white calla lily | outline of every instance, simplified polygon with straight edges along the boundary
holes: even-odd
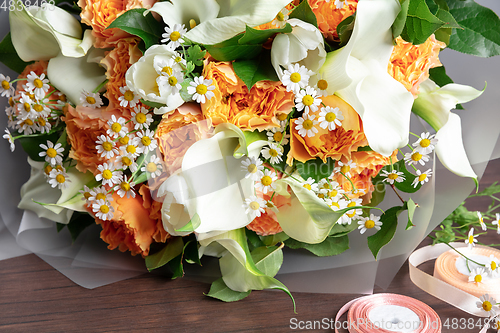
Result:
[[[400,10],[399,2],[392,0],[374,0],[370,1],[360,1],[358,4],[354,29],[348,44],[344,47],[328,54],[325,63],[319,71],[322,76],[328,83],[327,93],[336,94],[352,106],[360,116],[363,122],[363,128],[369,144],[372,149],[385,156],[391,155],[394,150],[407,144],[408,140],[411,109],[413,102],[413,97],[402,84],[397,81],[388,74],[387,68],[393,47],[391,26]]]
[[[153,5],[154,6],[143,14],[145,15],[149,12],[155,12],[161,16],[166,24],[172,27],[176,24],[184,25],[189,30],[192,24],[198,25],[203,22],[217,18],[220,8],[219,4],[214,0],[172,0],[169,2],[158,2]]]
[[[81,26],[78,20],[70,14],[61,8],[55,7],[49,10],[34,6],[30,6],[28,11],[21,1],[15,1],[16,9],[23,9],[10,11],[9,15],[10,29],[12,36],[12,42],[17,53],[21,59],[25,61],[40,60],[47,60],[55,57],[60,53],[68,57],[83,57],[87,52],[93,43],[93,39],[90,29],[86,31],[82,39],[82,31]]]
[[[286,22],[291,25],[293,29],[291,33],[282,33],[277,35],[273,42],[271,50],[271,61],[279,77],[281,77],[283,72],[280,65],[286,68],[291,64],[298,63],[303,66],[312,71],[317,72],[325,62],[326,52],[324,48],[324,40],[320,31],[313,25],[302,21],[298,19],[291,19]]]

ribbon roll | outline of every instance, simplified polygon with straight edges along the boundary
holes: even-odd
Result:
[[[336,319],[336,323],[345,312],[349,311],[347,316],[348,330],[351,333],[392,333],[396,332],[407,333],[440,333],[442,327],[440,318],[434,310],[424,303],[413,298],[401,295],[393,294],[377,294],[358,298],[351,301],[342,307],[337,314]],[[335,332],[339,333],[336,326]]]

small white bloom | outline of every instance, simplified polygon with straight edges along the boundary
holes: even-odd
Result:
[[[155,155],[151,155],[150,160],[149,162],[144,165],[141,169],[142,172],[147,172],[150,176],[151,178],[155,178],[161,175],[163,167],[160,158]]]
[[[373,229],[380,230],[382,225],[382,222],[380,222],[380,217],[373,214],[369,214],[371,215],[368,217],[362,217],[358,223],[358,230],[359,228],[361,234],[363,234],[369,229]]]
[[[135,125],[134,124],[134,129],[136,130],[149,128],[149,126],[153,121],[151,114],[149,114],[149,110],[147,108],[141,107],[136,106],[133,111],[131,115],[132,115],[132,120]]]
[[[5,129],[5,133],[7,133],[3,135],[3,138],[7,140],[10,144],[10,148],[11,152],[14,152],[15,148],[14,140],[9,130],[7,129]]]
[[[37,100],[32,106],[32,110],[31,112],[35,114],[36,117],[49,117],[51,113],[51,112],[50,108],[46,105],[49,103],[49,99],[46,99],[42,100]]]
[[[429,156],[425,154],[421,154],[419,151],[415,150],[412,152],[406,153],[404,158],[405,160],[408,164],[409,165],[420,163],[422,166],[426,164],[425,163],[429,161]]]
[[[160,95],[177,94],[182,88],[181,84],[184,80],[182,72],[174,72],[170,75],[160,75],[156,81],[160,91]]]
[[[485,270],[483,267],[479,267],[475,269],[474,269],[471,271],[469,276],[468,281],[471,282],[478,284],[482,283],[486,274]]]
[[[341,111],[338,107],[333,108],[329,106],[325,107],[323,107],[320,112],[318,121],[320,124],[319,126],[324,129],[328,128],[329,130],[330,131],[334,131],[337,126],[341,127],[341,122],[344,118]]]
[[[118,98],[121,107],[135,107],[139,102],[139,100],[140,96],[136,94],[132,91],[126,86],[122,87],[120,87],[119,90],[123,95]]]
[[[187,31],[184,24],[180,25],[181,24],[174,24],[172,28],[168,26],[165,27],[165,33],[162,34],[162,38],[161,43],[168,43],[166,44],[169,49],[173,51],[174,50],[181,45],[184,41],[183,37],[184,35]]]
[[[477,238],[477,235],[474,235],[474,228],[471,228],[468,234],[468,236],[466,240],[465,239],[465,244],[468,244],[468,249],[471,250],[472,250],[475,245],[478,241],[476,238]]]
[[[212,86],[213,80],[205,80],[203,76],[198,76],[200,77],[195,77],[193,82],[190,82],[190,86],[187,87],[188,93],[193,95],[191,100],[195,100],[198,103],[205,103],[206,99],[211,99],[216,95],[211,91],[215,89],[215,85]]]
[[[95,93],[89,92],[85,90],[82,90],[80,97],[80,102],[82,106],[86,107],[95,108],[93,109],[98,108],[102,106],[103,102],[101,98],[99,93]]]
[[[348,211],[341,216],[338,223],[345,225],[347,224],[350,225],[353,220],[361,218],[362,210],[363,209],[356,208],[358,209],[353,209]],[[362,205],[362,199],[358,198],[354,199],[350,199],[352,201],[348,202],[347,207],[351,207],[360,206]]]
[[[351,172],[351,170],[357,167],[357,164],[351,160],[347,161],[348,162],[343,162],[339,160],[338,162],[337,160],[337,167],[335,167],[334,172],[339,173],[341,173],[348,177],[352,177]]]
[[[306,188],[307,190],[311,190],[315,192],[319,191],[318,190],[318,185],[312,177],[309,177],[308,179],[301,183],[302,187]]]
[[[114,208],[108,203],[101,199],[100,199],[93,203],[92,205],[92,209],[95,214],[96,217],[102,220],[111,220],[113,217]]]
[[[43,144],[40,144],[39,147],[45,150],[39,153],[40,158],[41,157],[45,157],[45,161],[53,166],[57,164],[62,164],[62,160],[64,149],[61,143],[57,143],[55,146],[51,141],[47,141],[47,145]]]
[[[273,127],[271,130],[267,131],[268,141],[273,142],[280,143],[278,144],[284,145],[288,144],[289,140],[287,139],[291,136],[288,134],[284,133],[284,129],[280,127]]]
[[[492,277],[496,277],[497,275],[500,271],[500,260],[493,255],[493,254],[488,258],[490,258],[490,262],[488,266],[487,264],[486,267],[489,273]]]
[[[113,114],[107,124],[109,127],[106,133],[112,138],[123,137],[124,137],[128,134],[128,129],[125,124],[126,120],[124,118],[120,117],[117,119]]]
[[[314,126],[318,124],[318,121],[314,120],[316,115],[312,114],[306,114],[304,113],[302,117],[297,118],[294,122],[295,126],[295,129],[299,132],[297,133],[303,137],[307,136],[310,137],[314,137],[317,132],[318,134],[318,129]]]
[[[319,96],[328,96],[330,95],[327,90],[328,86],[328,83],[323,74],[318,74],[317,79],[318,77],[318,80],[315,87],[317,91]]]
[[[279,28],[281,28],[285,27],[286,23],[286,22],[289,18],[289,10],[285,7],[279,12],[271,23]]]
[[[337,201],[344,197],[345,191],[340,185],[339,183],[335,181],[331,181],[330,184],[331,184],[331,188],[326,189],[326,194],[328,198],[334,201]]]
[[[91,193],[91,189],[86,185],[84,185],[83,189],[79,191],[80,195],[81,193],[83,197],[80,199],[86,201],[87,203],[89,202],[89,198],[92,196]]]
[[[416,151],[418,151],[422,154],[429,154],[434,150],[436,145],[438,141],[435,137],[435,133],[431,135],[429,132],[423,132],[420,138],[412,145],[414,146]]]
[[[419,170],[417,170],[417,176],[412,183],[415,189],[418,185],[419,182],[422,185],[427,182],[428,182],[431,175],[432,175],[432,171],[433,170],[429,169],[423,173]]]
[[[100,135],[99,137],[98,135],[98,139],[96,142],[96,147],[95,147],[98,153],[102,157],[109,159],[113,158],[114,156],[119,154],[118,150],[114,141],[110,138],[104,135]]]
[[[329,198],[327,199],[325,199],[326,204],[332,208],[332,210],[337,211],[346,208],[348,203],[345,199],[341,199],[337,201],[336,201]],[[342,220],[340,217],[337,223],[342,224]]]
[[[135,172],[138,168],[138,165],[134,157],[130,154],[124,154],[120,156],[119,156],[115,162],[116,164],[116,168],[119,169],[125,170],[128,168],[131,172]]]
[[[257,189],[261,191],[265,194],[269,191],[274,191],[276,187],[275,181],[277,180],[277,176],[275,172],[267,169],[264,172],[264,174],[255,185]]]
[[[120,151],[121,149],[122,154],[130,155],[131,158],[134,159],[138,157],[143,151],[142,147],[138,147],[141,143],[141,138],[137,137],[132,137],[134,138],[129,139],[128,143],[124,145],[120,146]],[[147,141],[147,139],[144,140]]]
[[[134,183],[136,182],[130,182],[125,175],[123,180],[120,184],[115,187],[115,191],[117,191],[117,194],[122,198],[126,196],[128,198],[130,197],[135,198],[136,195],[133,189],[136,184]]]
[[[264,175],[262,170],[264,169],[263,162],[258,158],[252,157],[248,157],[240,163],[242,164],[241,168],[246,172],[245,178],[249,178],[255,181],[256,181],[260,180],[263,176]]]
[[[385,171],[387,170],[382,170],[382,173],[386,178],[383,179],[383,181],[387,182],[392,185],[395,181],[399,183],[404,181],[405,179],[404,174],[403,172],[399,172],[396,170],[392,170],[391,172]]]
[[[262,213],[265,213],[266,202],[264,199],[254,196],[249,196],[251,197],[245,199],[245,203],[243,205],[246,214],[249,214],[252,220],[256,218],[256,217],[260,217]]]
[[[177,52],[174,52],[173,56],[172,54],[172,59],[174,60],[176,64],[186,66],[186,60],[181,56],[183,55]]]
[[[34,93],[35,97],[39,100],[45,99],[44,98],[50,88],[48,79],[45,79],[45,75],[43,72],[39,77],[35,72],[31,71],[27,76],[28,81],[26,85],[29,91]]]
[[[264,158],[269,160],[271,164],[276,164],[281,162],[282,160],[283,148],[277,144],[273,143],[269,143],[269,147],[264,147],[261,152],[261,153]]]
[[[496,213],[495,215],[495,219],[492,223],[492,224],[497,226],[497,233],[500,234],[500,213]],[[5,136],[4,137],[5,139]],[[12,146],[11,147],[12,149]]]
[[[139,139],[139,147],[142,151],[142,152],[146,154],[149,152],[151,152],[157,148],[157,141],[154,137],[155,132],[148,129],[144,131],[137,132],[137,135]]]
[[[497,313],[499,309],[497,305],[496,306],[497,303],[495,299],[491,297],[487,294],[486,294],[478,298],[481,300],[477,302],[476,303],[477,307],[483,309],[486,313],[490,315],[490,317],[494,317]]]
[[[50,171],[48,181],[52,188],[58,187],[56,188],[62,189],[66,188],[68,185],[69,180],[65,170],[64,168],[55,168]]]
[[[481,213],[478,211],[476,211],[477,216],[480,223],[480,225],[483,231],[487,231],[487,227],[485,223]]]
[[[14,95],[15,94],[15,90],[13,86],[11,85],[9,76],[4,76],[4,75],[0,73],[0,93],[1,97],[6,97],[8,98]]]
[[[286,88],[287,91],[292,91],[297,95],[301,89],[306,87],[309,81],[310,76],[314,74],[312,71],[308,70],[305,66],[301,66],[297,63],[294,65],[289,65],[287,70],[284,71],[282,76],[281,81]]]
[[[123,174],[122,170],[121,172],[116,170],[114,165],[110,163],[103,163],[96,168],[100,172],[94,177],[98,181],[102,181],[102,184],[105,185],[113,186],[121,182]]]
[[[32,108],[34,102],[28,95],[23,92],[22,91],[21,96],[21,97],[17,106],[18,111],[24,115],[24,117],[27,117],[27,115],[31,115],[33,117],[37,116],[35,112]]]
[[[25,119],[22,118],[17,121],[16,128],[17,128],[19,132],[23,133],[25,135],[30,135],[37,131],[37,126],[33,120],[28,117],[23,118]]]
[[[309,86],[305,87],[305,89],[302,89],[296,94],[295,99],[295,105],[298,111],[304,110],[304,113],[307,114],[311,111],[312,112],[317,112],[318,108],[321,103],[321,99],[317,98],[318,95],[315,89]]]
[[[88,199],[88,203],[98,200],[103,200],[107,202],[113,201],[112,193],[111,193],[103,186],[98,186],[100,187],[95,187],[90,190],[90,195]]]

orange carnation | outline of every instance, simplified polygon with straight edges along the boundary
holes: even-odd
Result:
[[[260,81],[255,84],[249,92],[247,87],[236,75],[231,64],[227,62],[206,61],[203,72],[203,76],[207,79],[212,79],[216,88],[214,91],[215,97],[202,104],[203,115],[212,121],[213,125],[215,126],[221,123],[230,123],[234,124],[243,130],[253,130],[257,129],[260,131],[279,126],[278,115],[283,114],[288,114],[292,109],[294,105],[292,92],[287,92],[284,86],[278,81]]]
[[[162,217],[161,210],[163,204],[156,197],[156,193],[152,193],[150,189],[147,185],[143,184],[139,189],[139,193],[142,197],[143,201],[143,206],[149,213],[149,218],[156,221],[156,230],[152,237],[156,242],[166,242],[171,236],[163,227]]]
[[[260,217],[256,217],[251,223],[247,225],[247,229],[254,231],[259,235],[264,236],[273,235],[283,231],[278,222],[276,214],[269,208],[265,208],[265,212]],[[286,205],[291,206],[291,198],[276,194],[273,197],[272,201],[275,206],[278,210]],[[266,201],[270,200],[271,196],[270,194],[257,193],[261,197]]]
[[[317,18],[318,28],[323,34],[325,38],[332,41],[334,40],[338,40],[337,27],[343,20],[350,16],[356,11],[358,0],[346,0],[344,5],[341,9],[337,9],[334,0],[327,1],[325,0],[308,0],[310,6]]]
[[[106,48],[111,47],[121,39],[133,37],[129,34],[120,29],[115,28],[107,30],[106,29],[115,19],[128,10],[138,8],[151,8],[156,1],[156,0],[78,0],[78,6],[82,8],[81,17],[82,22],[92,27],[92,34],[96,39],[94,46],[98,48]]]
[[[429,69],[432,68],[442,66],[438,57],[441,48],[445,48],[446,44],[435,39],[434,35],[431,35],[424,44],[417,45],[404,41],[400,36],[396,40],[397,44],[393,50],[388,67],[389,74],[395,79],[404,85],[407,90],[416,98],[419,92],[419,84],[429,77]]]
[[[361,120],[359,116],[350,105],[335,95],[324,97],[321,98],[325,105],[334,108],[338,107],[342,113],[344,119],[341,126],[330,132],[328,128],[324,129],[316,125],[318,132],[314,137],[302,137],[295,128],[295,119],[291,120],[290,129],[291,127],[290,147],[290,151],[287,158],[287,162],[290,166],[295,158],[302,162],[319,157],[325,162],[328,157],[338,161],[343,156],[350,160],[351,152],[355,151],[359,148],[368,144],[364,134]],[[320,108],[315,112],[310,112],[316,116],[315,119],[319,118]]]

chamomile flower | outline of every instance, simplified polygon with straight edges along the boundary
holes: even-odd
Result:
[[[81,194],[82,194],[82,196],[81,200],[88,202],[90,197],[92,196],[91,193],[91,189],[86,185],[84,185],[83,189],[78,192]]]
[[[345,199],[341,199],[337,201],[327,198],[329,199],[325,199],[326,204],[333,210],[336,211],[346,208],[348,203]],[[339,219],[337,223],[342,224],[342,219]]]
[[[279,28],[284,28],[289,17],[289,10],[285,7],[279,12],[271,23]]]
[[[151,178],[155,178],[161,175],[163,167],[160,158],[155,155],[151,155],[149,162],[142,167],[140,171],[146,172]]]
[[[480,223],[480,225],[483,231],[487,231],[487,227],[484,221],[482,214],[478,211],[476,211],[477,216]]]
[[[328,96],[330,95],[327,90],[328,86],[328,81],[324,78],[323,74],[318,74],[318,80],[315,87],[317,92],[319,96]]]
[[[431,135],[429,132],[423,132],[420,137],[413,145],[414,146],[416,151],[418,151],[422,154],[429,154],[434,150],[436,145],[438,141],[435,137],[435,133]]]
[[[103,102],[101,98],[99,93],[95,93],[89,92],[83,89],[80,95],[80,104],[85,107],[94,108],[98,108],[102,106]]]
[[[107,220],[111,220],[113,217],[114,208],[107,202],[101,199],[99,199],[92,204],[92,209],[95,214],[96,217],[104,221]]]
[[[318,134],[318,129],[315,127],[318,123],[318,121],[314,120],[316,115],[312,114],[306,114],[304,113],[302,117],[297,118],[294,122],[295,126],[295,128],[302,137],[314,137],[317,132]]]
[[[23,133],[25,135],[30,135],[37,131],[37,126],[33,120],[28,117],[23,118],[25,119],[20,119],[17,121],[16,128],[17,128],[19,132]]]
[[[130,182],[130,181],[125,175],[123,180],[120,184],[115,187],[115,191],[117,191],[117,194],[122,198],[126,196],[128,198],[130,197],[135,198],[136,195],[133,189],[134,186],[136,185],[135,182]]]
[[[166,45],[170,50],[174,50],[181,45],[184,41],[183,37],[184,35],[187,31],[184,24],[180,25],[181,24],[174,24],[172,28],[168,26],[165,27],[165,33],[162,34],[162,38],[161,43],[167,43],[167,45]]]
[[[17,106],[18,111],[26,116],[30,114],[34,117],[36,114],[34,110],[32,108],[34,102],[28,95],[23,92],[22,94],[21,92],[21,97]]]
[[[176,62],[174,58],[155,57],[154,61],[153,59],[153,64],[154,68],[158,75],[170,76],[177,72],[181,72],[182,71],[182,67]]]
[[[324,129],[328,128],[329,132],[335,130],[337,126],[341,127],[341,122],[344,118],[341,111],[338,107],[333,108],[329,106],[321,108],[318,121],[319,122],[319,126]]]
[[[111,193],[109,193],[107,189],[103,186],[98,186],[100,187],[95,187],[90,190],[90,196],[88,199],[89,202],[91,202],[99,200],[103,200],[106,202],[114,201]]]
[[[500,271],[500,260],[497,258],[492,253],[489,258],[490,260],[488,261],[490,261],[488,265],[486,265],[486,268],[491,276],[496,277],[497,275]]]
[[[104,135],[100,135],[99,137],[98,135],[98,139],[96,142],[96,149],[98,153],[102,157],[109,159],[113,158],[114,156],[119,154],[116,144],[110,137]]]
[[[415,189],[417,187],[419,183],[422,185],[427,182],[428,182],[431,175],[432,175],[432,171],[433,170],[429,169],[428,170],[422,173],[420,170],[417,170],[417,176],[412,183]]]
[[[500,213],[496,213],[495,218],[495,219],[492,223],[492,224],[497,226],[497,233],[500,234]],[[12,142],[11,144],[11,149],[12,147]],[[5,139],[5,136],[4,137]]]
[[[343,214],[339,220],[339,223],[344,225],[348,224],[349,226],[354,219],[358,219],[360,218],[362,213],[362,209],[356,208],[358,209],[354,209],[350,210]],[[352,201],[348,202],[347,207],[350,207],[361,206],[362,202],[362,199],[356,198],[357,199],[352,199],[350,200]]]
[[[316,192],[318,191],[318,185],[312,177],[308,177],[308,179],[301,183],[302,187],[308,190],[310,190]]]
[[[97,171],[100,172],[94,178],[98,181],[102,181],[102,184],[105,185],[113,186],[121,182],[123,174],[122,171],[116,170],[115,166],[113,164],[109,163],[103,163],[97,167]]]
[[[362,217],[358,223],[358,230],[359,228],[361,234],[365,234],[366,230],[371,229],[380,230],[382,225],[382,222],[380,222],[380,217],[373,214],[369,214],[371,215],[368,217]]]
[[[263,176],[259,179],[255,186],[256,186],[257,189],[261,191],[265,194],[269,191],[274,191],[276,187],[275,181],[277,180],[277,176],[275,172],[267,169],[264,172]]]
[[[466,240],[465,239],[465,244],[468,244],[468,249],[471,250],[472,250],[475,245],[478,241],[476,238],[477,238],[477,235],[474,235],[474,228],[471,228],[468,234],[468,236]]]
[[[181,84],[184,80],[182,72],[178,72],[176,71],[169,75],[160,75],[156,81],[158,86],[160,90],[160,95],[172,94],[173,95],[178,94],[182,88]]]
[[[273,142],[280,143],[278,144],[284,145],[288,144],[290,135],[284,132],[284,128],[280,127],[275,127],[268,131],[267,132],[268,141]]]
[[[129,154],[125,154],[118,157],[115,162],[117,165],[116,164],[117,169],[120,169],[125,170],[128,168],[131,172],[135,172],[137,170],[138,166],[138,165],[133,156]]]
[[[49,84],[49,80],[45,78],[45,74],[43,72],[39,77],[35,72],[31,71],[27,76],[27,80],[28,80],[26,85],[29,91],[34,93],[34,95],[37,99],[42,100],[45,96],[50,88]]]
[[[264,147],[261,152],[261,153],[264,158],[269,160],[271,164],[277,164],[281,162],[282,160],[283,148],[277,144],[273,143],[268,143],[270,147]]]
[[[382,180],[392,185],[395,183],[393,182],[397,182],[399,183],[404,181],[405,179],[404,174],[403,172],[399,172],[396,170],[392,170],[391,172],[385,171],[387,170],[382,170],[382,175],[386,177]]]
[[[112,138],[123,137],[127,135],[128,131],[128,129],[125,124],[126,120],[122,117],[116,118],[116,116],[112,115],[110,120],[108,120],[107,124],[109,127],[106,133]]]
[[[124,145],[120,146],[120,151],[121,149],[122,154],[130,155],[131,158],[134,159],[138,157],[143,151],[142,147],[138,147],[141,143],[141,138],[137,137],[133,137]],[[147,139],[144,140],[147,141]]]
[[[252,157],[248,157],[241,162],[242,166],[241,167],[246,173],[245,178],[248,178],[252,180],[257,181],[261,179],[263,175],[264,175],[262,170],[264,169],[263,162],[258,158]]]
[[[251,219],[252,220],[256,218],[256,217],[260,217],[262,213],[265,213],[266,202],[264,199],[254,196],[250,196],[250,197],[245,199],[245,201],[243,205],[246,214],[250,215]]]
[[[342,198],[345,193],[345,190],[340,186],[338,182],[334,181],[331,181],[331,187],[327,189],[326,190],[325,188],[327,197],[332,200],[337,201]]]
[[[485,270],[483,267],[479,267],[475,269],[474,269],[471,271],[469,276],[468,281],[471,282],[478,284],[482,283],[486,274]]]
[[[483,295],[478,299],[481,301],[476,302],[477,307],[483,309],[489,316],[494,317],[497,313],[499,309],[498,308],[496,300],[487,294]]]
[[[288,119],[287,121],[288,115],[287,113],[281,113],[276,116],[276,117],[279,122],[280,128],[285,128],[287,125]]]
[[[317,97],[318,95],[314,88],[308,86],[304,88],[306,89],[301,89],[295,96],[295,106],[298,111],[304,110],[304,113],[307,114],[310,112],[317,112],[318,108],[322,101]]]
[[[51,112],[50,108],[46,105],[50,101],[47,99],[43,99],[45,100],[36,100],[32,106],[32,112],[33,114],[34,112],[37,117],[49,117],[51,113]]]
[[[137,132],[137,135],[140,141],[139,142],[139,148],[141,148],[142,152],[146,154],[147,153],[151,151],[151,152],[157,148],[157,141],[154,137],[155,132],[148,129],[144,131]]]
[[[139,96],[132,91],[126,86],[124,86],[119,88],[119,90],[123,95],[118,98],[121,107],[130,107],[132,108],[136,106],[139,102],[139,100],[140,96]]]
[[[419,151],[415,150],[412,152],[406,153],[404,158],[406,162],[410,165],[420,163],[422,166],[426,164],[425,163],[429,161],[429,159],[428,155],[420,153]]]
[[[351,160],[347,161],[348,162],[343,162],[339,160],[338,162],[337,160],[337,167],[335,167],[334,172],[338,173],[342,173],[344,175],[348,177],[352,177],[351,172],[351,170],[357,167],[357,164]]]
[[[1,97],[6,97],[8,98],[14,95],[15,94],[15,90],[13,86],[11,85],[9,76],[5,76],[2,74],[0,74],[0,93]]]
[[[182,56],[180,53],[176,52],[175,51],[173,56],[172,54],[172,59],[174,60],[176,64],[180,66],[181,65],[186,66],[186,61]]]
[[[38,145],[45,151],[40,152],[39,155],[41,157],[45,157],[45,161],[51,165],[62,164],[62,160],[64,149],[61,143],[57,143],[55,146],[51,141],[47,141],[47,145],[43,144]]]
[[[9,130],[7,129],[5,129],[5,133],[7,133],[3,135],[3,138],[7,140],[10,144],[10,148],[11,152],[14,152],[15,148],[14,140]]]
[[[312,71],[308,70],[305,66],[301,66],[297,63],[294,65],[288,65],[288,69],[284,71],[282,76],[281,81],[286,88],[287,91],[291,91],[298,94],[301,89],[306,87],[308,84],[310,76],[314,74]]]
[[[52,188],[56,188],[63,189],[67,187],[70,181],[67,174],[65,169],[63,168],[59,169],[57,168],[53,168],[49,174],[49,179],[48,181]]]
[[[195,77],[193,82],[190,82],[190,86],[187,87],[188,93],[193,95],[191,100],[195,100],[198,103],[205,103],[206,99],[209,100],[215,96],[212,90],[214,90],[216,86],[212,85],[213,81],[212,79],[207,80],[202,76],[198,76],[200,77]]]

